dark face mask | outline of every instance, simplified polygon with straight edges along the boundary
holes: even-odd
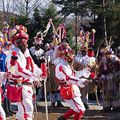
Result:
[[[22,52],[23,54],[25,52],[27,47],[24,45],[18,45],[18,47]]]
[[[16,40],[17,46],[22,52],[23,54],[25,52],[28,46],[27,42],[26,41],[26,40],[19,39],[17,42]]]
[[[41,46],[38,44],[36,44],[35,47],[36,50],[39,50]]]
[[[82,55],[85,56],[86,56],[87,52],[86,51],[82,51]]]
[[[65,54],[66,58],[68,62],[68,63],[72,63],[74,58],[73,55],[69,54]]]

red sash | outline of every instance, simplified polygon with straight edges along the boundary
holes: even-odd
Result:
[[[72,87],[72,85],[62,85],[61,83],[60,93],[63,99],[69,100],[73,98],[75,96],[74,91]],[[59,68],[59,71],[64,73],[66,78],[66,80],[67,82],[70,78],[64,71],[61,65]],[[59,80],[59,83],[61,81],[62,83],[62,80]],[[74,73],[74,72],[73,71],[73,73]]]
[[[72,85],[68,85],[64,86],[61,86],[60,89],[60,93],[62,98],[68,100],[72,99],[75,95],[74,96],[74,91],[72,87]]]
[[[22,100],[22,87],[17,87],[16,85],[12,86],[8,84],[7,87],[7,96],[11,101],[12,102],[21,102]]]

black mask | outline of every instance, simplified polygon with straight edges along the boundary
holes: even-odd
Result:
[[[17,46],[22,52],[23,54],[25,52],[28,46],[27,42],[24,42],[27,40],[22,40],[22,38],[17,40],[16,41]]]
[[[18,45],[18,47],[22,52],[23,53],[26,51],[27,45]]]

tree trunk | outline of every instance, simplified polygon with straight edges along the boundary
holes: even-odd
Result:
[[[78,23],[78,18],[76,17],[78,17],[76,13],[75,17],[76,15],[75,20],[75,39],[76,51],[75,51],[77,55],[77,41],[78,33],[77,35],[78,28],[77,21]]]
[[[28,19],[28,11],[29,7],[28,6],[29,2],[30,1],[26,0],[26,16]]]
[[[107,33],[106,20],[106,17],[107,16],[103,15],[103,27],[104,35],[104,39],[107,43],[107,36],[108,38]],[[105,11],[105,0],[103,0],[103,1],[104,13]]]

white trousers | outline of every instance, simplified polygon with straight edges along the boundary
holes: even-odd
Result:
[[[85,108],[80,96],[73,98],[69,100],[65,100],[70,107],[70,108],[79,113],[81,111],[83,111],[84,113],[85,109]]]
[[[33,95],[33,91],[32,86],[27,85],[23,85],[22,92],[22,98],[23,98],[22,102],[18,102],[17,104],[18,108],[18,112],[16,114],[16,119],[19,120],[27,120],[25,119],[29,120],[33,120],[33,101],[32,97]]]
[[[70,108],[79,113],[81,111],[83,111],[84,113],[85,109],[85,108],[83,103],[81,99],[81,95],[79,87],[76,85],[72,85],[73,90],[76,97],[73,98],[69,100],[65,100],[70,107]]]
[[[1,97],[1,92],[0,94],[0,120],[6,120],[6,116],[4,111],[2,107],[1,100],[2,102]]]

